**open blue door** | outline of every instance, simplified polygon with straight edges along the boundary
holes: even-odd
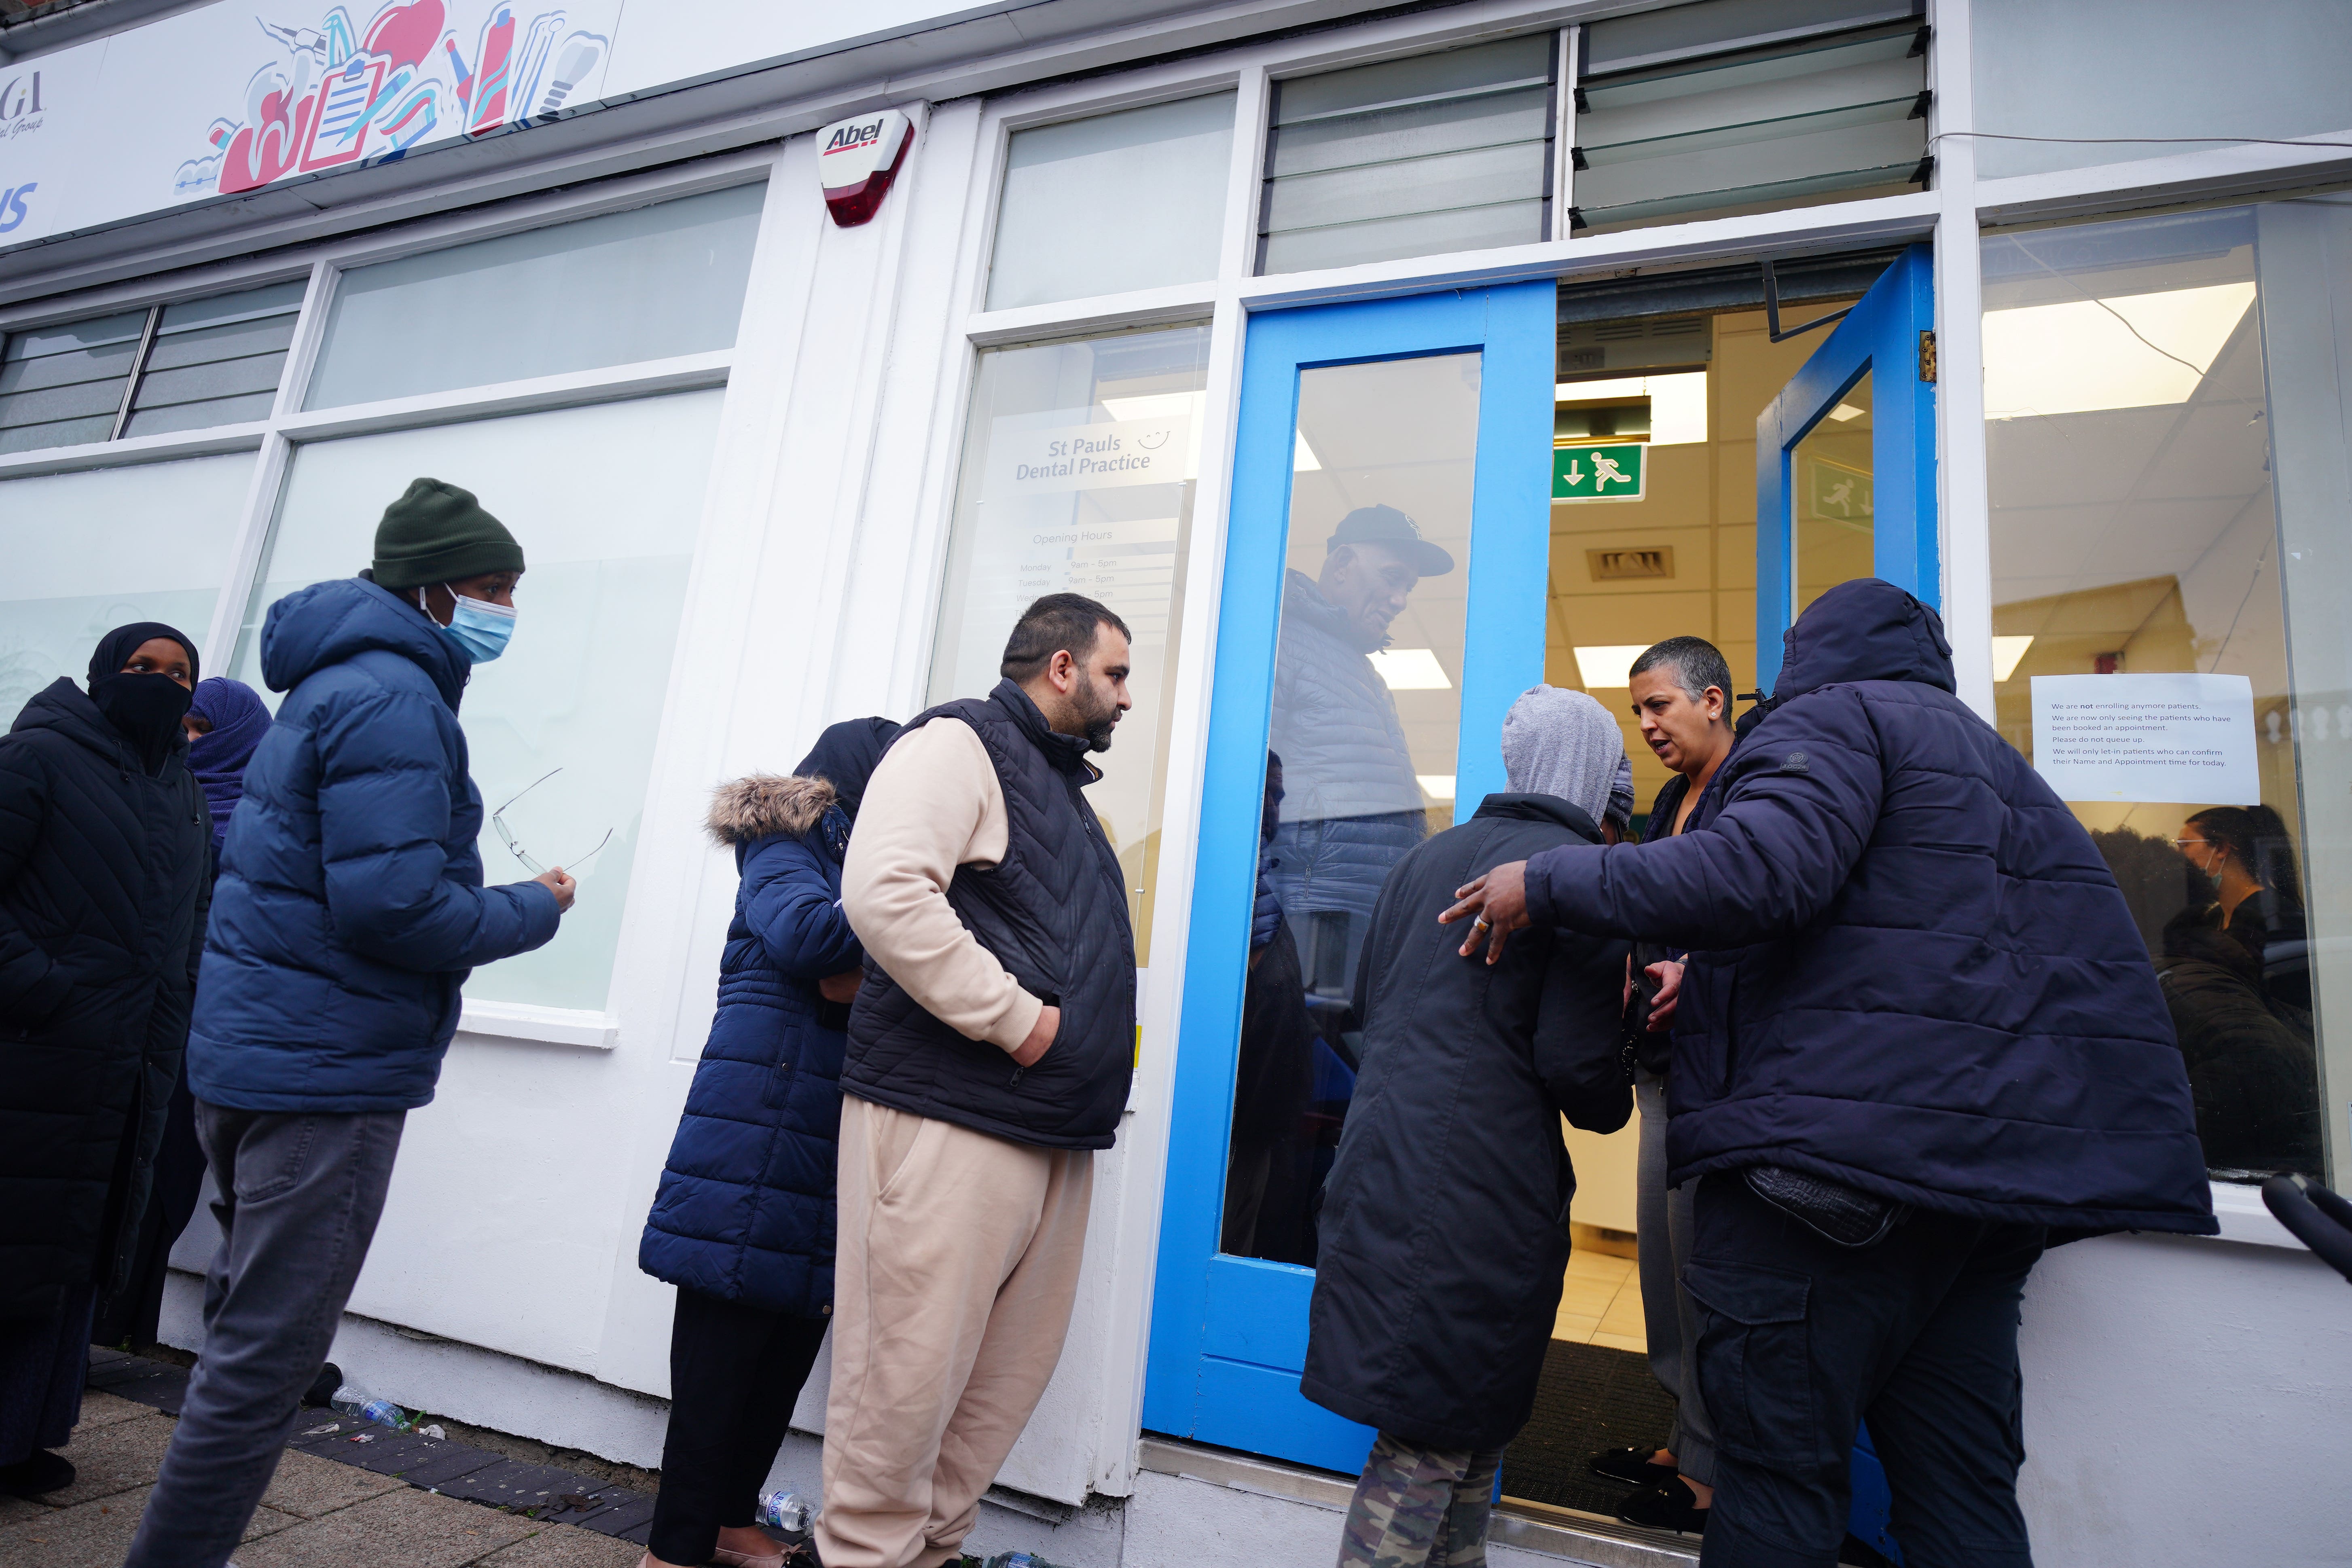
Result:
[[[1901,586],[1932,606],[1940,606],[1936,502],[1932,258],[1925,244],[1908,247],[1851,310],[1758,419],[1758,664],[1759,689],[1769,691],[1781,667],[1783,634],[1813,596],[1838,582],[1874,574]]]
[[[1260,314],[1251,321],[1246,345],[1144,1417],[1149,1429],[1345,1472],[1359,1470],[1372,1436],[1301,1395],[1318,1194],[1355,1079],[1349,1002],[1364,922],[1389,864],[1503,783],[1499,726],[1516,694],[1542,679],[1548,571],[1556,290],[1546,282]],[[1269,805],[1275,756],[1283,798]]]

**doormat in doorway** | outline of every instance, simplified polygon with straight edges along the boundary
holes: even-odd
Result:
[[[1631,1489],[1591,1475],[1586,1465],[1591,1456],[1604,1449],[1664,1444],[1671,1429],[1675,1403],[1650,1373],[1647,1358],[1638,1352],[1555,1340],[1549,1346],[1532,1416],[1506,1451],[1501,1479],[1504,1495],[1612,1517]]]

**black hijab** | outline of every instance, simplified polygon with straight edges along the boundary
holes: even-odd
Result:
[[[183,742],[182,721],[192,699],[192,691],[164,675],[125,673],[123,667],[142,644],[160,637],[179,643],[188,656],[191,688],[201,676],[194,642],[174,627],[160,623],[143,622],[126,625],[106,634],[94,651],[88,672],[88,692],[101,713],[131,745],[147,773],[157,773],[174,745]]]
[[[834,786],[840,807],[853,821],[870,776],[900,728],[894,722],[877,716],[841,721],[825,729],[810,752],[794,770],[801,777],[823,777]]]

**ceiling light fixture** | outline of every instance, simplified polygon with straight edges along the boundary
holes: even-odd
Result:
[[[1387,649],[1373,652],[1368,656],[1387,687],[1392,690],[1450,689],[1453,684],[1433,651],[1425,647]]]
[[[1624,688],[1630,684],[1630,666],[1650,645],[1575,646],[1573,652],[1581,683],[1587,689]]]
[[[2021,659],[2035,639],[2032,636],[1997,636],[1991,637],[1992,658],[1996,683],[2001,683],[2011,679]]]
[[[2171,405],[2189,400],[2254,301],[2257,287],[2250,281],[1987,311],[1983,319],[1985,417],[1995,420]]]

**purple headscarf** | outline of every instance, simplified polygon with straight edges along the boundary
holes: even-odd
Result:
[[[211,721],[213,729],[193,740],[187,763],[206,795],[212,817],[214,847],[220,848],[233,809],[243,795],[243,774],[273,720],[261,698],[247,685],[231,679],[216,678],[203,680],[194,689],[188,710]]]

